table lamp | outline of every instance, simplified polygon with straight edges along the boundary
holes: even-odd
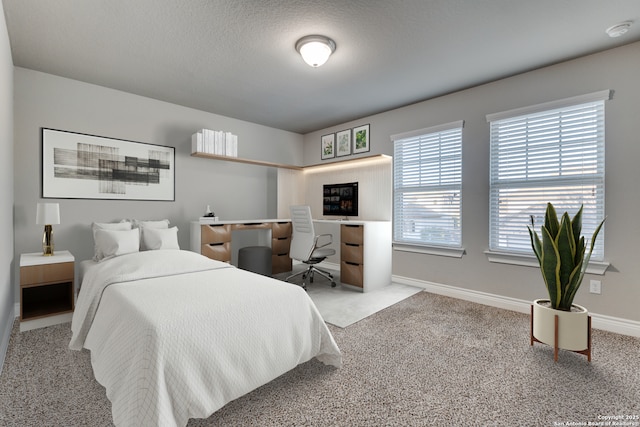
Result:
[[[52,224],[60,224],[59,203],[38,203],[37,208],[36,223],[39,225],[44,225],[44,233],[42,242],[43,252],[43,256],[50,256],[54,255],[54,249]]]

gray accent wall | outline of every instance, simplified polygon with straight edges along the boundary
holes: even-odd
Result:
[[[302,135],[209,113],[27,69],[15,67],[15,170],[14,176],[15,205],[15,251],[14,264],[16,290],[19,274],[19,257],[21,253],[41,251],[43,227],[35,224],[36,206],[41,199],[41,127],[175,147],[175,202],[112,200],[46,199],[60,204],[61,225],[53,225],[55,250],[70,250],[78,262],[93,257],[93,240],[90,228],[91,222],[109,222],[124,219],[168,219],[179,228],[179,243],[182,249],[189,249],[189,223],[203,214],[208,204],[220,219],[248,219],[277,217],[277,169],[269,167],[191,157],[191,134],[202,128],[228,131],[238,135],[238,156],[263,161],[301,165],[303,153],[303,139]],[[12,138],[2,138],[2,145]],[[1,168],[3,175],[11,168]],[[4,186],[10,178],[0,184]]]
[[[585,306],[593,313],[640,322],[640,258],[638,254],[640,198],[640,121],[638,117],[640,110],[640,42],[551,66],[350,122],[305,135],[304,165],[319,163],[321,135],[369,123],[371,134],[371,154],[393,154],[390,135],[464,119],[463,144],[462,238],[466,253],[461,259],[416,253],[393,251],[393,274],[429,283],[444,284],[468,291],[527,301],[547,296],[538,268],[488,262],[487,258],[489,227],[489,125],[486,120],[486,114],[494,113],[607,89],[614,90],[613,99],[605,103],[606,129],[606,193],[605,258],[612,264],[603,276],[587,275],[574,302]],[[602,295],[589,294],[589,279],[602,280]]]
[[[0,230],[4,230],[0,236],[0,372],[2,368],[11,330],[14,320],[14,292],[12,267],[14,263],[13,201],[14,200],[13,183],[14,178],[13,171],[13,81],[14,70],[5,19],[4,10],[0,7],[0,150],[1,154],[0,160]]]

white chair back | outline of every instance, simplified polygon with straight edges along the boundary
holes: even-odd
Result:
[[[308,261],[315,246],[315,234],[310,206],[304,205],[298,205],[296,206],[290,206],[290,212],[293,230],[292,235],[292,239],[290,249],[290,258],[300,261]]]

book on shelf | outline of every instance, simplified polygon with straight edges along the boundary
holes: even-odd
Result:
[[[192,153],[203,153],[212,154],[220,156],[226,156],[237,157],[237,135],[232,134],[231,132],[217,131],[207,129],[203,129],[192,135]]]

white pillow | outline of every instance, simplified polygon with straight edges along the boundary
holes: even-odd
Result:
[[[141,245],[140,250],[142,251],[147,250],[151,250],[146,245],[144,240],[142,236],[143,229],[169,229],[169,219],[163,220],[133,220],[133,227],[139,229],[141,235],[140,242]]]
[[[95,240],[96,246],[100,248],[101,258],[97,261],[100,261],[114,257],[130,253],[138,252],[139,250],[140,243],[138,230],[133,229],[129,230],[120,230],[98,229],[95,232]]]
[[[132,226],[131,222],[125,221],[117,223],[98,223],[94,222],[92,225],[92,228],[94,240],[94,256],[93,260],[98,261],[104,257],[101,249],[98,245],[96,239],[96,231],[100,229],[109,230],[120,230],[122,231],[127,230],[131,230]]]
[[[166,229],[142,227],[142,239],[141,246],[146,248],[146,250],[180,249],[178,243],[177,234],[178,228],[174,226]]]

